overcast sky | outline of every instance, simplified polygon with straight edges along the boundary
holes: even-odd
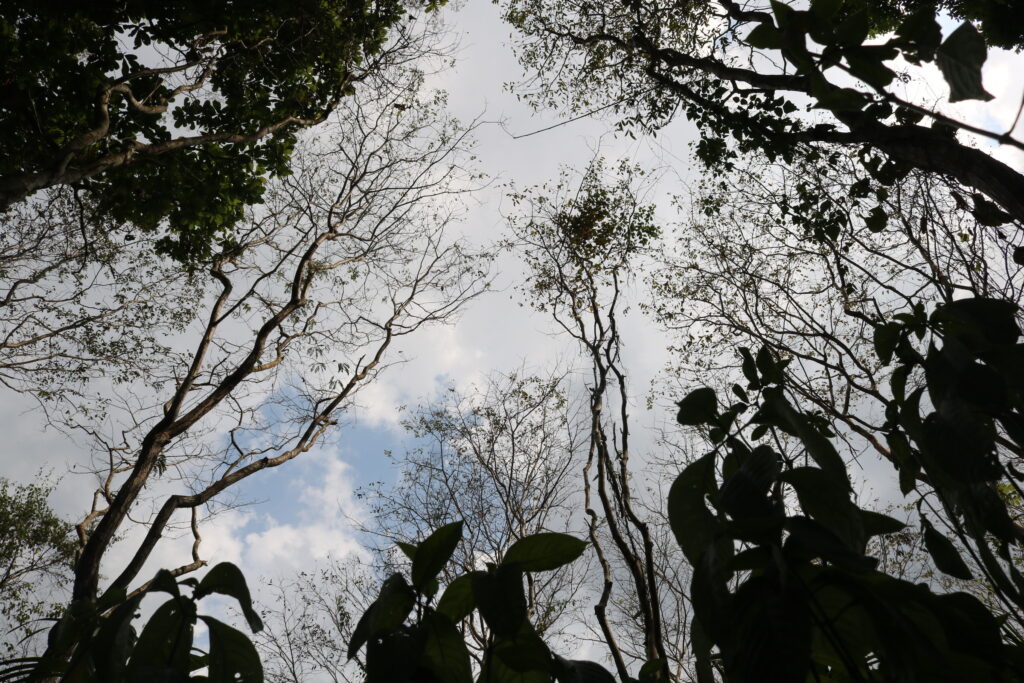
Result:
[[[488,372],[521,367],[544,369],[573,350],[554,336],[548,319],[520,306],[513,287],[519,273],[505,259],[493,293],[475,301],[455,326],[431,328],[414,335],[402,349],[409,362],[387,373],[360,395],[360,406],[332,442],[284,467],[258,474],[241,492],[246,499],[267,501],[223,515],[204,528],[203,555],[210,559],[240,562],[248,575],[273,575],[308,567],[330,554],[343,554],[358,548],[347,518],[364,514],[352,491],[369,481],[393,479],[394,472],[382,454],[386,448],[401,453],[405,436],[399,425],[399,406],[429,399],[450,382],[465,387]],[[687,147],[694,129],[680,120],[655,139],[632,140],[612,135],[608,120],[587,119],[518,139],[511,136],[541,130],[557,122],[553,116],[537,116],[502,88],[519,77],[520,71],[509,46],[509,29],[499,21],[497,8],[489,2],[472,2],[449,18],[462,43],[455,69],[436,78],[430,85],[448,90],[451,112],[466,121],[480,115],[486,122],[477,131],[479,162],[493,183],[476,197],[462,229],[471,240],[485,245],[500,237],[505,227],[503,212],[511,209],[504,195],[508,180],[522,187],[555,179],[562,164],[581,169],[598,151],[610,159],[625,157],[647,166],[665,169],[663,191],[677,191],[679,179],[693,178]],[[92,480],[67,473],[82,456],[81,448],[59,432],[42,432],[43,419],[30,402],[8,393],[0,395],[0,425],[7,445],[0,455],[0,474],[25,482],[47,467],[63,478],[52,504],[70,519],[79,519],[87,507]],[[1024,60],[1002,52],[991,57],[985,71],[986,86],[998,98],[992,103],[965,103],[952,110],[977,122],[1004,130],[1015,114],[1024,88]],[[672,419],[663,405],[648,413],[642,400],[651,379],[665,361],[663,340],[651,324],[636,324],[628,329],[626,361],[634,378],[636,425],[647,430]],[[187,543],[165,543],[154,557],[153,565],[175,566],[187,555]],[[940,99],[946,92],[936,76],[917,95],[926,101]],[[1024,161],[1001,150],[997,153],[1023,169]]]

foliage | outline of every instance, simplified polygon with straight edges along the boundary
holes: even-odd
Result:
[[[378,596],[358,621],[349,645],[349,657],[366,648],[366,683],[399,683],[403,681],[471,683],[474,679],[470,656],[458,626],[476,610],[494,635],[489,641],[476,681],[481,683],[546,681],[600,683],[615,680],[599,664],[567,660],[551,652],[529,621],[523,582],[525,574],[554,570],[578,558],[587,544],[563,533],[545,533],[524,537],[511,546],[499,563],[488,563],[487,570],[475,570],[459,575],[441,591],[436,578],[453,553],[462,535],[462,521],[439,528],[418,544],[401,546],[411,559],[411,581],[401,574],[393,574],[384,581]]]
[[[656,131],[681,114],[698,127],[697,156],[713,171],[730,169],[741,155],[754,152],[772,161],[823,160],[836,149],[860,159],[859,177],[890,185],[914,168],[955,177],[1008,218],[1024,219],[1024,178],[1012,168],[956,138],[959,131],[1021,149],[1024,143],[1010,135],[977,128],[902,97],[896,88],[904,79],[899,64],[938,66],[950,87],[950,101],[991,98],[982,85],[981,70],[987,55],[986,36],[966,21],[944,39],[933,6],[924,4],[901,16],[894,33],[881,40],[872,35],[871,3],[861,0],[816,1],[807,5],[783,2],[753,4],[722,0],[705,3],[656,3],[511,0],[504,5],[507,19],[521,32],[520,57],[534,75],[518,91],[537,105],[565,105],[575,112],[613,108],[625,130]]]
[[[210,256],[218,241],[228,240],[245,207],[261,200],[267,178],[287,174],[297,129],[319,123],[373,71],[397,42],[388,32],[399,29],[407,9],[397,0],[341,2],[329,0],[222,2],[58,4],[4,3],[0,20],[0,144],[6,152],[0,166],[0,208],[6,208],[38,189],[62,183],[80,186],[105,215],[148,232],[166,228],[158,248],[179,260],[190,262]]]
[[[741,400],[712,415],[692,412],[693,401],[681,403],[680,422],[708,424],[716,449],[684,469],[669,494],[669,519],[688,560],[693,563],[694,641],[704,681],[718,668],[727,680],[803,680],[809,676],[824,680],[1011,680],[1022,668],[1018,627],[997,619],[978,599],[965,593],[936,594],[925,584],[915,584],[875,571],[877,561],[865,552],[870,537],[902,530],[904,523],[857,507],[843,461],[829,440],[832,434],[819,418],[801,412],[790,402],[777,359],[764,350],[754,360],[746,351],[746,387],[735,388]],[[908,394],[899,388],[887,409],[887,438],[897,454],[896,467],[904,493],[922,485],[929,487],[964,547],[969,548],[1009,612],[1021,606],[1011,548],[1019,542],[1019,530],[994,488],[1000,481],[1016,490],[1016,470],[994,456],[998,422],[1019,448],[1021,435],[1012,435],[1022,407],[1018,376],[1024,366],[1013,304],[989,299],[964,299],[938,307],[930,316],[906,316],[894,325],[899,366],[893,382],[905,382],[909,372],[924,371],[927,385]],[[962,580],[972,575],[955,546],[920,513],[926,547],[938,569]],[[784,456],[763,438],[778,433],[799,439],[805,451],[800,459]],[[930,339],[925,355],[915,350],[913,340]],[[924,396],[933,407],[921,415]]]
[[[262,666],[254,647],[246,635],[214,617],[197,613],[197,601],[217,593],[237,600],[251,630],[260,631],[262,624],[252,607],[248,586],[240,570],[231,563],[220,563],[209,570],[201,580],[190,578],[179,581],[168,571],[162,570],[142,589],[126,595],[123,589],[113,588],[95,602],[74,602],[50,633],[50,644],[53,651],[74,653],[68,662],[59,657],[30,658],[6,663],[0,671],[5,680],[35,680],[55,676],[64,681],[115,683],[148,680],[262,683]],[[157,593],[167,593],[172,597],[156,609],[139,632],[133,625],[143,599]],[[207,649],[203,650],[195,643],[196,627],[200,620],[209,632]],[[191,594],[182,594],[181,585],[191,589]]]
[[[75,548],[71,525],[53,512],[47,500],[54,487],[40,484],[19,485],[0,477],[0,616],[7,656],[22,651],[21,644],[45,628],[39,624],[59,616],[59,605],[50,591],[60,594],[59,586],[70,578]]]

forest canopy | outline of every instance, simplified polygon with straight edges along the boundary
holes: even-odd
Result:
[[[523,73],[504,87],[551,124],[502,143],[548,134],[547,155],[563,153],[558,137],[582,120],[600,121],[610,139],[636,141],[619,159],[600,149],[552,177],[488,179],[481,169],[487,122],[455,118],[443,86],[461,59],[448,27],[471,9],[432,2],[266,2],[103,3],[69,7],[0,2],[0,390],[72,445],[70,474],[25,484],[0,478],[0,626],[4,633],[0,679],[32,681],[313,681],[535,683],[1016,681],[1024,677],[1024,315],[1024,99],[998,122],[986,104],[1018,97],[985,69],[993,57],[1020,65],[1024,6],[1007,0],[690,2],[500,0],[495,5]],[[224,520],[239,520],[255,490],[295,518],[312,505],[339,530],[315,566],[261,577],[224,540]],[[517,346],[518,364],[485,368],[464,361],[499,358],[460,329],[482,314],[493,341]],[[335,476],[291,489],[272,477],[310,467],[356,468],[367,468],[349,493]],[[266,555],[308,552],[314,543],[289,522],[277,537],[252,533]],[[635,150],[676,140],[690,145],[688,157],[657,168]],[[395,399],[388,393],[420,371],[430,376],[428,394]],[[73,485],[86,501],[70,522],[52,490]],[[527,355],[531,328],[545,334],[543,362]],[[480,206],[499,213],[500,234],[488,233]],[[374,404],[389,413],[368,447]]]

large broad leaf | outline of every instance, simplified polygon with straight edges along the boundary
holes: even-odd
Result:
[[[758,576],[748,580],[737,589],[731,642],[732,646],[724,650],[727,680],[793,682],[806,680],[810,671],[811,659],[811,619],[805,590],[795,581],[781,581],[773,576]]]
[[[195,603],[182,599],[172,599],[160,606],[146,624],[136,643],[127,668],[127,680],[159,680],[168,676],[186,676],[190,669],[189,655],[192,644],[195,614]]]
[[[717,414],[717,399],[713,389],[705,387],[693,391],[677,403],[678,407],[677,420],[681,425],[698,425],[712,422]]]
[[[238,602],[251,630],[258,633],[262,628],[262,623],[252,606],[251,596],[244,577],[240,569],[232,563],[224,562],[216,565],[205,575],[196,588],[194,596],[197,600],[214,593],[225,595],[235,598]]]
[[[433,673],[437,680],[453,683],[472,683],[472,672],[469,655],[462,635],[455,626],[453,622],[444,615],[428,610],[419,624],[425,635],[422,657],[424,666]]]
[[[851,550],[862,552],[867,539],[863,524],[863,518],[860,511],[851,499],[847,480],[821,469],[812,467],[798,467],[784,473],[780,478],[791,485],[796,492],[803,512],[824,526],[846,543]]]
[[[364,644],[377,635],[394,630],[401,626],[415,605],[416,598],[415,593],[400,574],[392,574],[383,584],[379,595],[358,621],[350,639],[347,655],[350,660]]]
[[[981,70],[987,56],[987,50],[984,39],[970,22],[964,22],[940,45],[936,53],[936,63],[950,87],[950,103],[971,99],[990,100],[994,97],[983,88]]]
[[[367,644],[366,663],[366,676],[365,683],[404,683],[410,681],[422,659],[425,634],[420,630],[413,632],[404,627],[399,630],[391,632],[380,638],[371,639]]]
[[[210,645],[208,659],[208,683],[263,683],[263,672],[261,662],[255,647],[245,634],[211,617],[200,616],[209,629]]]
[[[552,570],[572,562],[580,556],[587,546],[586,542],[566,534],[550,532],[543,532],[526,537],[514,543],[505,554],[501,564],[516,564],[521,570],[533,572]]]
[[[502,637],[496,640],[493,650],[494,655],[503,661],[506,666],[515,671],[522,672],[530,672],[534,671],[547,672],[553,672],[553,661],[551,652],[543,640],[536,632],[528,620],[523,620],[517,632],[512,636]]]
[[[821,468],[845,480],[847,476],[845,464],[832,443],[789,404],[781,390],[774,388],[765,391],[765,400],[762,409],[766,417],[776,417],[775,425],[800,438],[808,453]]]
[[[668,498],[668,516],[670,525],[677,541],[690,563],[696,563],[705,550],[713,540],[717,524],[716,520],[705,503],[705,496],[713,485],[715,457],[713,452],[688,465],[671,486]]]
[[[767,497],[767,493],[779,474],[781,463],[779,456],[770,448],[762,445],[757,447],[742,458],[742,464],[724,481],[718,500],[718,507],[734,518],[757,517],[771,514],[771,504]]]
[[[106,681],[114,681],[123,680],[127,670],[127,663],[135,637],[131,622],[134,617],[140,603],[145,594],[141,593],[119,605],[104,621],[91,645],[93,659],[99,679]]]
[[[936,530],[926,518],[922,518],[924,529],[924,540],[926,548],[933,559],[937,568],[943,572],[958,579],[969,580],[973,578],[971,571],[960,556],[952,542]]]
[[[503,638],[515,638],[527,616],[527,605],[522,583],[523,575],[518,565],[501,564],[491,572],[475,572],[471,576],[474,597],[480,613],[487,624],[496,635]]]
[[[419,544],[412,559],[412,568],[411,572],[414,588],[421,591],[437,576],[451,557],[462,536],[463,521],[458,521],[439,528]]]
[[[459,623],[473,611],[475,604],[472,587],[472,574],[465,574],[454,579],[446,588],[435,608],[437,612],[446,616],[454,623]]]

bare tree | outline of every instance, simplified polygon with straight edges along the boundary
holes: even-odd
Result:
[[[388,366],[388,351],[395,341],[427,325],[450,321],[465,303],[485,290],[487,258],[444,235],[459,209],[458,195],[471,190],[475,176],[461,166],[469,131],[442,115],[443,97],[420,98],[421,74],[406,69],[389,89],[370,91],[346,101],[323,136],[306,141],[296,173],[269,185],[266,204],[253,210],[237,237],[208,262],[195,320],[163,364],[134,387],[122,388],[102,424],[71,416],[69,425],[93,437],[98,483],[91,510],[78,525],[80,550],[75,567],[73,600],[94,600],[103,576],[113,577],[106,586],[138,591],[138,576],[163,535],[185,527],[194,537],[192,556],[172,571],[178,576],[202,567],[200,522],[227,489],[264,469],[276,467],[310,450],[326,436],[361,388]],[[140,522],[146,534],[133,545],[126,565],[112,566],[104,561],[116,538],[125,534],[130,522]]]
[[[266,605],[261,610],[265,628],[253,637],[261,654],[266,680],[270,683],[304,683],[311,680],[326,680],[335,683],[353,683],[364,680],[364,662],[361,654],[350,660],[347,655],[348,645],[359,617],[376,597],[378,577],[370,568],[354,557],[333,558],[312,572],[301,572],[296,577],[272,582],[270,586],[273,605]]]
[[[580,490],[572,471],[581,461],[585,439],[578,421],[578,407],[564,394],[564,376],[528,376],[520,372],[491,376],[465,394],[450,386],[438,400],[415,410],[404,424],[415,446],[397,459],[402,471],[394,486],[372,485],[361,493],[367,499],[374,522],[366,531],[385,540],[380,549],[386,560],[395,540],[416,542],[440,526],[458,520],[464,520],[463,539],[452,562],[441,575],[448,580],[488,563],[497,563],[512,544],[526,536],[547,531],[565,531],[578,522],[573,511]],[[538,633],[550,638],[566,637],[586,569],[582,563],[549,573],[527,575],[528,612]],[[467,643],[477,657],[485,649],[490,634],[479,615],[474,614],[464,624]]]

